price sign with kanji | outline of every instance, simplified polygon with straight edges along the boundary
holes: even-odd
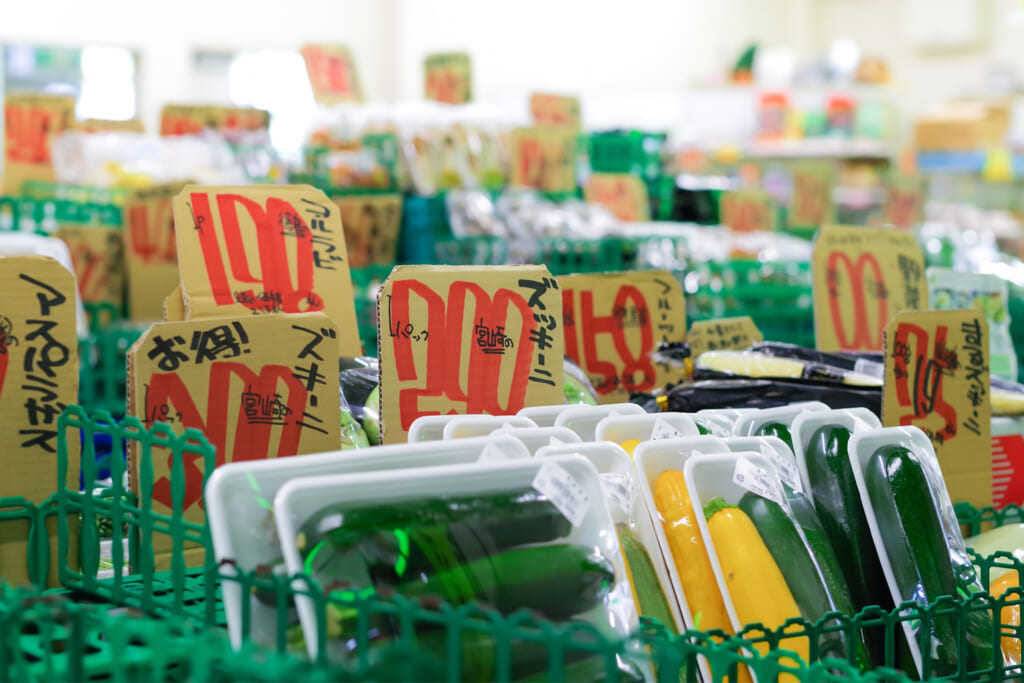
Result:
[[[547,192],[570,192],[575,190],[576,133],[566,129],[536,127],[515,129],[513,137],[511,184],[520,187],[530,187]]]
[[[796,166],[792,175],[793,185],[788,217],[789,226],[795,228],[816,228],[834,221],[835,211],[832,194],[835,178],[834,166],[826,164],[803,163]]]
[[[200,429],[215,448],[216,464],[330,451],[340,449],[340,419],[338,407],[337,330],[322,313],[200,320],[154,324],[129,351],[129,412],[147,427],[166,422],[176,434],[190,428]],[[152,457],[153,490],[140,491],[140,449],[132,450],[130,468],[133,490],[153,502],[153,512],[170,515],[173,503],[170,476],[170,452],[155,446]],[[185,521],[203,524],[203,473],[200,459],[185,458],[183,508]],[[167,545],[156,549],[158,555],[170,551],[170,537],[166,537]]]
[[[180,284],[181,278],[178,266],[177,243],[174,229],[173,200],[184,187],[181,183],[149,187],[136,190],[127,200],[124,213],[125,219],[124,231],[128,282],[128,307],[131,320],[149,322],[161,320],[163,300],[167,292]]]
[[[348,47],[340,45],[306,44],[301,50],[316,103],[329,106],[344,102],[363,102],[363,96],[361,84],[352,54]]]
[[[584,196],[587,202],[602,205],[623,222],[645,222],[650,220],[650,207],[647,188],[641,178],[628,174],[615,174],[595,173],[590,176],[584,188]]]
[[[35,180],[54,181],[55,177],[51,156],[51,145],[58,135],[75,125],[75,100],[71,96],[24,92],[16,92],[6,95],[4,103],[4,143],[3,194],[20,194],[23,182]]]
[[[448,104],[464,104],[472,101],[472,73],[470,56],[466,53],[444,53],[429,55],[425,61],[425,99]]]
[[[398,266],[381,288],[378,300],[378,327],[381,376],[380,391],[383,442],[404,443],[413,420],[424,415],[465,414],[513,415],[524,407],[563,403],[563,364],[565,345],[562,323],[562,293],[558,283],[543,266],[454,267],[450,266]]]
[[[5,446],[0,453],[4,475],[0,480],[0,497],[17,496],[39,505],[50,496],[58,482],[58,418],[65,407],[76,403],[78,394],[78,345],[76,323],[76,285],[74,275],[57,261],[39,256],[0,257],[0,292],[4,293],[0,307],[0,438]],[[8,537],[0,543],[0,566],[7,582],[16,585],[26,583],[27,532],[19,537]],[[68,441],[67,473],[65,481],[58,483],[77,491],[79,486],[78,440],[76,436]],[[55,527],[52,542],[56,545]]]
[[[910,229],[920,224],[923,219],[923,211],[925,200],[925,182],[921,177],[904,176],[893,179],[888,185],[886,201],[884,207],[883,222],[901,229]]]
[[[238,131],[255,131],[269,129],[270,115],[268,111],[249,107],[232,107],[209,105],[169,104],[163,108],[161,114],[160,135],[166,136],[194,135],[207,129],[222,133]]]
[[[603,403],[627,402],[631,393],[646,392],[683,378],[680,371],[655,362],[651,356],[659,343],[683,341],[686,335],[685,303],[682,287],[669,271],[632,271],[590,275],[573,275],[561,277],[566,356],[576,362],[588,376]]]
[[[884,426],[916,426],[926,433],[934,446],[952,500],[967,501],[979,507],[991,506],[993,492],[992,459],[988,324],[982,311],[969,309],[953,311],[924,311],[903,313],[895,317],[885,330],[885,372],[882,414]]]
[[[722,192],[719,199],[720,223],[725,226],[737,232],[749,232],[776,229],[777,209],[775,202],[764,192],[759,190],[741,190],[735,191]]]
[[[687,339],[693,359],[706,351],[727,350],[740,350],[748,348],[755,343],[763,341],[763,335],[749,316],[743,316],[701,321],[692,324]]]
[[[914,236],[907,232],[884,228],[826,226],[819,232],[814,245],[812,260],[813,297],[816,343],[818,349],[825,351],[881,351],[885,327],[899,312],[926,308],[928,300],[923,254]]]
[[[359,356],[362,349],[357,329],[349,265],[339,208],[321,191],[304,185],[224,187],[188,186],[174,200],[174,220],[184,300],[188,319],[279,313],[324,312],[337,327],[341,356]]]
[[[340,195],[332,198],[340,210],[348,253],[352,267],[361,267],[369,265],[385,265],[393,263],[396,259],[398,235],[401,221],[402,205],[402,197],[398,194],[373,194],[369,195]]]
[[[546,127],[565,127],[578,132],[581,128],[581,113],[580,102],[577,97],[539,93],[533,93],[530,98],[530,108],[534,125]]]

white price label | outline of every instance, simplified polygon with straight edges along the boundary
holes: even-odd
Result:
[[[484,448],[478,458],[477,462],[481,463],[488,462],[500,462],[508,460],[508,458],[505,453],[493,444],[487,444]]]
[[[654,425],[650,439],[655,440],[678,438],[683,435],[663,418],[657,418]]]
[[[636,495],[636,488],[632,478],[626,473],[606,473],[600,475],[600,484],[606,499],[625,513],[627,517],[632,518]]]
[[[781,504],[779,488],[777,479],[773,479],[766,471],[741,455],[737,460],[733,476],[734,483],[755,494]]]
[[[796,464],[767,444],[762,443],[760,449],[762,454],[766,457],[774,464],[783,483],[798,494],[803,492],[801,479],[799,470]]]
[[[854,373],[865,375],[880,380],[884,380],[885,365],[869,359],[859,359],[855,361]]]
[[[589,501],[584,491],[570,474],[558,464],[548,462],[542,465],[533,480],[532,487],[547,498],[570,522],[575,527],[582,523]]]

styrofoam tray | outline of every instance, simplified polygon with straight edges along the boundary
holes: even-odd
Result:
[[[642,415],[647,413],[641,406],[631,403],[620,403],[595,406],[573,406],[559,413],[555,421],[555,426],[567,427],[577,433],[583,441],[595,441],[597,424],[604,418],[615,415]]]
[[[596,440],[613,442],[619,444],[629,440],[645,441],[655,439],[675,438],[699,435],[699,431],[691,416],[681,413],[645,413],[626,415],[613,415],[603,418],[597,425],[595,432]]]
[[[417,418],[410,426],[407,439],[407,443],[417,443],[427,441],[438,441],[443,439],[444,428],[450,420],[457,416],[454,415],[428,415]]]
[[[532,454],[536,454],[539,449],[550,446],[557,447],[561,444],[573,444],[582,442],[575,432],[563,427],[526,427],[524,428],[502,428],[491,432],[491,436],[507,436],[520,440]]]
[[[530,454],[520,441],[505,437],[463,439],[455,443],[439,441],[413,445],[401,444],[318,454],[228,463],[215,469],[207,482],[204,496],[216,561],[231,559],[238,570],[251,571],[261,564],[270,564],[281,557],[278,543],[274,540],[276,530],[270,517],[274,496],[289,479],[302,476],[325,475],[476,462],[484,452],[497,453],[508,459],[527,459]],[[267,606],[252,598],[250,602],[250,638],[259,644],[274,645],[276,641],[277,608]],[[223,601],[232,643],[238,649],[242,644],[242,589],[237,581],[223,581],[222,585]],[[229,564],[221,571],[232,571]]]
[[[778,437],[770,436],[734,436],[723,439],[732,452],[759,452],[772,461],[783,482],[787,483],[797,494],[803,495],[809,490],[797,463],[797,459],[788,445]]]
[[[640,490],[637,472],[629,455],[618,445],[606,441],[542,447],[536,454],[537,458],[576,454],[585,457],[593,464],[602,478],[608,475],[626,477],[632,482],[634,493],[631,511],[608,501],[613,520],[627,517],[635,523],[636,536],[647,552],[673,616],[676,628],[680,633],[685,629],[679,603],[675,596],[675,587],[672,583],[655,529],[651,511]]]
[[[458,415],[451,418],[444,427],[442,439],[449,440],[485,436],[497,429],[506,428],[536,428],[538,425],[528,418],[516,415],[504,416],[478,415]]]
[[[737,420],[742,416],[746,414],[757,412],[758,409],[749,408],[747,409],[705,409],[697,411],[694,415],[695,417],[705,421],[711,427],[713,435],[718,436],[733,435],[733,428]]]
[[[792,423],[791,434],[796,455],[796,461],[801,473],[801,477],[805,485],[805,490],[811,491],[807,466],[806,455],[807,449],[812,437],[820,428],[833,425],[844,427],[851,431],[851,435],[858,431],[878,429],[882,426],[877,416],[865,408],[848,409],[806,412],[796,417]]]
[[[555,405],[526,407],[517,412],[518,416],[526,417],[534,421],[536,425],[543,427],[550,427],[555,426],[557,418],[562,412],[578,407],[578,404],[559,404]]]
[[[617,538],[596,470],[590,462],[581,456],[570,456],[477,464],[371,472],[340,476],[317,476],[291,480],[282,487],[275,497],[275,517],[282,548],[290,574],[302,574],[304,567],[296,542],[296,535],[309,518],[323,508],[343,501],[360,506],[386,501],[390,503],[437,498],[441,490],[447,496],[485,495],[514,488],[531,486],[541,467],[553,464],[568,473],[584,491],[586,501],[581,523],[573,529],[566,542],[592,547],[610,561],[615,570],[615,584],[604,606],[599,606],[582,617],[610,636],[624,637],[639,625]],[[311,659],[317,656],[317,624],[313,600],[300,595],[295,598]]]
[[[817,411],[826,411],[830,409],[828,405],[819,401],[808,401],[771,408],[763,409],[739,416],[733,427],[733,432],[739,436],[749,436],[756,435],[759,429],[764,425],[772,423],[778,423],[787,426],[791,426],[795,418],[804,412]]]

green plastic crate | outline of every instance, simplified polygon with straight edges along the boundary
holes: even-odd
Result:
[[[626,173],[638,176],[649,183],[658,180],[662,174],[661,154],[667,137],[666,133],[657,133],[632,130],[631,131],[596,133],[590,135],[587,140],[587,150],[591,171],[603,173]]]
[[[385,266],[370,266],[352,269],[351,273],[353,288],[355,296],[355,307],[360,337],[363,344],[366,355],[376,356],[378,340],[377,329],[377,290],[393,269],[392,265]]]

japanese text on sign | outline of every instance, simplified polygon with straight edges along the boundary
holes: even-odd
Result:
[[[345,46],[313,45],[305,45],[301,50],[315,99],[318,104],[331,105],[341,102],[362,101],[362,93],[351,52]]]
[[[694,358],[707,351],[745,349],[757,342],[763,341],[763,336],[749,316],[695,322],[691,327],[688,337],[691,354]]]
[[[737,232],[750,232],[764,230],[774,230],[776,222],[776,209],[774,204],[768,196],[761,191],[749,191],[723,192],[720,198],[720,222],[727,227]]]
[[[576,136],[572,131],[558,128],[522,128],[516,130],[514,135],[511,183],[516,186],[531,187],[548,192],[570,192],[576,188],[575,169],[575,154]]]

